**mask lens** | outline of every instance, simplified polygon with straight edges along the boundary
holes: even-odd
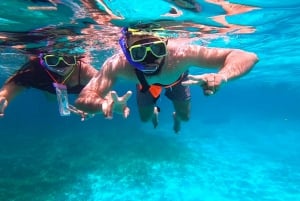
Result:
[[[141,45],[134,45],[131,47],[129,49],[132,60],[136,62],[139,62],[144,60],[146,56],[148,51],[152,51],[150,52],[156,57],[162,57],[166,55],[167,53],[166,46],[164,42],[162,41],[156,41],[156,42],[140,44]]]
[[[162,57],[166,55],[166,47],[164,43],[162,42],[158,42],[160,43],[154,43],[150,45],[151,51],[153,54],[154,55],[157,57]]]
[[[146,47],[145,47],[141,45],[136,45],[138,46],[132,46],[134,47],[130,48],[130,53],[133,61],[141,61],[145,58],[146,54]]]
[[[61,60],[67,65],[75,65],[76,63],[76,57],[74,56],[59,56],[51,55],[48,55],[44,56],[45,63],[49,66],[54,67],[66,67],[64,66],[59,65],[59,64]]]
[[[57,56],[51,55],[47,55],[44,57],[45,63],[49,66],[57,66],[59,62],[59,57]]]
[[[75,56],[63,56],[62,59],[67,65],[75,65],[76,64],[76,60]]]

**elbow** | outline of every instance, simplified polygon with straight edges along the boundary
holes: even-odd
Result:
[[[253,61],[253,64],[255,64],[259,61],[259,57],[254,53],[249,53],[252,61]]]
[[[254,53],[250,52],[248,52],[245,58],[245,71],[248,72],[252,69],[253,69],[256,64],[259,60],[258,56]]]
[[[244,58],[245,61],[247,61],[253,65],[255,65],[259,60],[258,56],[256,56],[258,55],[252,52],[247,52],[243,51],[243,55],[242,53],[243,56],[239,58]]]
[[[258,56],[255,53],[251,52],[246,52],[243,57],[239,57],[242,58],[243,58],[244,67],[247,68],[244,70],[250,71],[255,65],[259,60]]]

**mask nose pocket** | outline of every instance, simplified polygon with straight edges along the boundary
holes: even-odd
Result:
[[[144,62],[150,64],[155,62],[158,58],[157,56],[156,58],[156,56],[151,53],[153,52],[147,52],[147,54],[144,60]]]

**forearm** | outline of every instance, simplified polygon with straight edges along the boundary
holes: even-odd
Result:
[[[93,91],[87,90],[83,90],[79,95],[79,96],[75,102],[75,106],[79,109],[85,112],[90,113],[97,113],[102,112],[102,105],[105,100],[104,98],[103,98]]]
[[[6,108],[12,99],[25,88],[16,84],[12,82],[8,82],[1,88],[0,93],[0,117],[2,117],[4,116],[4,112]]]
[[[79,109],[89,113],[97,113],[102,112],[102,105],[106,98],[105,98],[107,94],[110,90],[114,82],[114,79],[105,77],[106,76],[100,76],[103,74],[99,74],[98,76],[91,79],[90,81],[83,89],[75,102],[76,107]]]
[[[0,97],[3,97],[4,98],[9,102],[15,97],[22,91],[26,88],[25,87],[18,85],[17,85],[13,82],[8,82],[1,88],[0,93]]]
[[[236,50],[238,51],[234,51],[228,55],[223,66],[218,73],[226,78],[226,80],[234,79],[244,75],[250,71],[258,61],[258,57],[253,53]]]
[[[122,69],[124,65],[118,55],[117,55],[110,58],[106,61],[98,72],[96,76],[91,79],[81,92],[75,102],[76,106],[77,107],[82,110],[89,113],[98,113],[103,111],[107,105],[113,103],[109,93],[117,79],[118,76],[122,74],[126,74],[127,71]]]

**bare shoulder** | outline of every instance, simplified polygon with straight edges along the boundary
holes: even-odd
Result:
[[[123,53],[119,52],[108,58],[104,63],[100,70],[103,71],[104,71],[105,74],[112,74],[116,77],[123,77],[127,78],[127,79],[132,77],[135,75],[134,72],[133,68],[129,63]]]
[[[87,75],[88,77],[96,75],[98,71],[97,70],[95,67],[88,63],[82,63],[81,66],[81,74],[83,75]]]
[[[201,59],[205,54],[206,51],[207,53],[207,48],[199,44],[197,44],[197,41],[191,39],[180,38],[176,39],[172,39],[168,40],[168,44],[167,44],[169,56],[174,57],[173,59],[186,60]]]
[[[193,42],[194,40],[187,38],[171,38],[170,40],[169,38],[167,44],[168,48],[183,48],[188,46],[192,44],[193,44]]]
[[[106,59],[102,67],[103,68],[108,68],[121,69],[125,67],[125,63],[124,63],[126,58],[120,53],[117,53],[113,55]]]
[[[196,52],[198,55],[202,53],[205,54],[212,52],[213,53],[219,52],[220,53],[227,53],[233,50],[233,49],[224,48],[208,47],[204,45],[196,39],[184,38],[175,38],[173,39],[169,39],[168,42],[168,49],[172,51],[172,50],[183,51],[189,53],[191,53]]]

